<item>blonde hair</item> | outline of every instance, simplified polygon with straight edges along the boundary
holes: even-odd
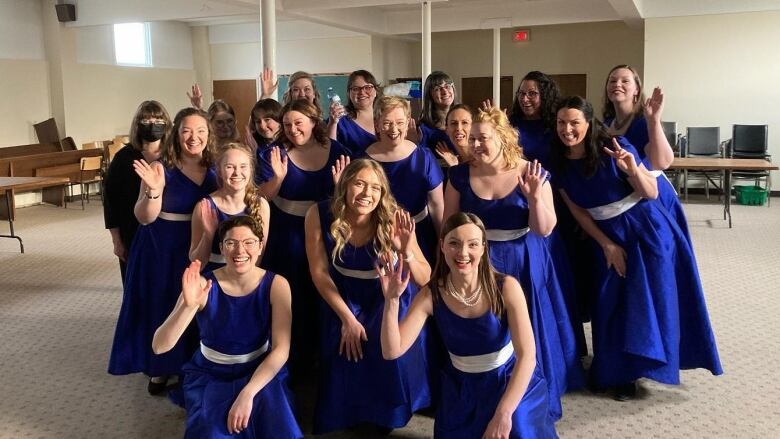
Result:
[[[393,234],[394,215],[398,207],[397,203],[391,192],[388,179],[381,165],[373,160],[364,158],[352,161],[345,169],[335,188],[330,208],[334,220],[330,227],[330,233],[334,240],[335,244],[331,257],[333,264],[337,258],[341,260],[341,253],[352,235],[352,227],[346,219],[347,201],[347,189],[360,171],[367,169],[374,171],[380,182],[381,188],[380,202],[371,214],[371,222],[375,230],[373,241],[374,251],[379,254],[391,251]]]
[[[246,154],[249,159],[250,166],[250,170],[244,198],[244,202],[249,215],[258,223],[261,228],[264,228],[261,212],[262,206],[262,197],[254,180],[256,165],[256,160],[255,155],[250,147],[242,143],[235,142],[231,142],[224,145],[219,152],[216,162],[217,166],[217,172],[220,177],[217,184],[222,187],[221,163],[225,156],[227,151],[232,150],[240,151]]]
[[[379,120],[383,114],[385,114],[397,108],[401,108],[407,118],[411,118],[411,108],[409,102],[403,98],[395,96],[383,96],[375,101],[374,110],[374,119]]]
[[[494,127],[495,133],[495,138],[500,148],[500,151],[505,163],[506,168],[510,169],[519,166],[522,158],[522,147],[519,142],[517,131],[510,124],[506,113],[498,108],[492,107],[486,111],[481,109],[477,111],[473,118],[472,124],[483,123],[489,123]]]

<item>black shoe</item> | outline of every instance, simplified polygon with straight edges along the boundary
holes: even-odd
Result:
[[[161,395],[166,391],[167,387],[167,380],[159,382],[155,382],[150,379],[147,389],[149,394],[155,396]]]
[[[637,391],[635,382],[630,383],[618,386],[615,389],[613,399],[621,402],[628,401],[634,399]]]

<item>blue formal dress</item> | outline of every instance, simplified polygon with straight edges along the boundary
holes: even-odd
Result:
[[[557,226],[546,239],[564,297],[577,342],[578,350],[581,356],[587,355],[587,348],[579,303],[583,298],[592,296],[589,270],[583,270],[581,264],[572,264],[571,261],[576,261],[586,246],[588,251],[591,247],[585,244],[577,233],[576,222],[556,190],[553,190],[554,204],[557,220]],[[550,161],[550,144],[553,132],[546,129],[542,120],[521,119],[516,115],[510,116],[510,122],[517,130],[524,157],[530,161],[537,160],[544,168],[549,169],[553,165]],[[584,383],[569,380],[569,390],[577,389]]]
[[[483,222],[488,230],[490,260],[497,271],[508,274],[518,279],[526,296],[537,347],[537,357],[550,391],[549,401],[551,416],[557,420],[563,415],[559,397],[566,391],[568,382],[582,383],[583,379],[576,342],[566,303],[545,238],[528,230],[529,204],[518,187],[504,198],[492,200],[482,199],[473,192],[469,180],[470,168],[467,163],[450,168],[450,182],[460,193],[460,211],[475,213]]]
[[[363,358],[356,362],[347,360],[345,356],[339,354],[342,324],[340,319],[327,304],[323,304],[320,331],[321,343],[320,384],[314,422],[314,434],[320,434],[352,427],[362,423],[369,423],[388,428],[398,428],[406,425],[415,411],[431,405],[431,394],[428,381],[429,365],[425,348],[425,334],[415,342],[403,356],[396,360],[383,360],[381,346],[381,326],[384,304],[384,297],[374,267],[376,256],[372,242],[360,247],[346,244],[339,259],[334,264],[331,258],[335,243],[330,233],[330,227],[333,220],[328,202],[322,202],[318,204],[325,251],[330,263],[329,272],[342,298],[366,331],[367,341],[362,343]],[[404,316],[412,299],[411,291],[407,290],[401,298],[399,319]]]
[[[416,226],[416,235],[418,243],[432,268],[436,262],[438,240],[432,219],[428,211],[428,193],[443,183],[444,175],[432,152],[426,148],[417,146],[410,155],[403,159],[393,162],[386,162],[378,161],[387,174],[392,194],[403,209],[407,210],[415,218]],[[373,158],[366,154],[368,158]]]
[[[679,369],[706,368],[716,375],[723,373],[710,324],[696,263],[689,243],[676,221],[662,205],[655,200],[629,198],[633,191],[625,174],[620,171],[612,158],[603,153],[595,175],[585,178],[582,169],[582,160],[568,160],[566,168],[554,176],[557,183],[575,204],[588,210],[601,231],[626,252],[626,277],[621,277],[612,269],[607,270],[603,252],[595,252],[592,265],[599,283],[592,314],[593,346],[594,356],[590,372],[595,384],[602,387],[622,385],[642,377],[668,384],[679,384]],[[622,138],[618,138],[623,148],[638,157],[636,149]],[[624,211],[616,210],[606,214],[606,206],[614,207],[622,199]]]
[[[506,311],[500,318],[489,311],[477,318],[463,318],[452,312],[442,300],[436,300],[433,306],[433,317],[451,357],[442,373],[442,398],[436,414],[433,437],[445,439],[470,439],[482,437],[510,380],[516,360],[512,344]],[[548,387],[538,361],[523,397],[512,416],[512,429],[509,435],[511,439],[557,438],[553,419],[549,414]],[[507,353],[507,349],[513,349],[509,358],[494,361],[490,370],[486,367],[472,370],[473,356],[489,355],[500,352]]]
[[[238,395],[249,381],[270,350],[271,334],[271,309],[270,296],[274,273],[266,272],[255,290],[246,296],[236,297],[225,293],[212,272],[207,272],[203,276],[213,281],[205,307],[196,314],[202,347],[183,368],[184,374],[183,388],[187,415],[185,438],[253,438],[275,439],[303,437],[293,414],[291,395],[286,383],[287,372],[285,366],[255,395],[248,427],[236,435],[228,434],[227,421],[229,412]]]
[[[343,116],[339,121],[337,127],[337,141],[346,147],[357,157],[362,156],[364,152],[369,146],[377,141],[376,135],[363,129],[356,121],[348,116]]]
[[[210,272],[222,267],[225,265],[225,259],[221,252],[219,244],[219,238],[215,232],[212,242],[211,251],[208,263],[205,266],[201,271],[204,272]],[[218,224],[219,224],[226,220],[236,216],[246,215],[247,214],[246,210],[235,214],[225,213],[218,208],[211,196],[207,196],[205,199],[213,210],[217,213]],[[265,227],[266,231],[267,234],[267,227]]]
[[[433,153],[435,154],[436,149],[439,142],[444,142],[450,150],[457,155],[457,150],[444,130],[431,126],[423,122],[419,122],[420,138],[418,145],[426,147]]]
[[[657,200],[664,206],[692,246],[687,219],[684,210],[674,187],[662,171],[655,171],[658,183],[658,196]],[[636,115],[623,136],[630,144],[634,146],[638,154],[638,158],[645,166],[648,170],[653,171],[653,167],[645,151],[645,146],[649,143],[649,139],[647,121],[644,115]],[[607,119],[604,124],[608,126],[612,123],[612,119]]]
[[[119,375],[142,372],[149,376],[159,376],[179,374],[182,366],[192,354],[197,338],[194,330],[188,331],[171,351],[157,356],[152,352],[151,345],[154,333],[172,311],[181,291],[181,277],[189,262],[189,249],[191,238],[191,214],[197,202],[216,189],[216,174],[210,168],[200,186],[193,182],[177,168],[166,168],[161,213],[154,222],[139,227],[129,253],[126,283],[109,362],[109,373]]]
[[[335,141],[331,141],[328,160],[321,169],[314,171],[303,170],[295,165],[292,160],[288,160],[288,170],[276,197],[269,200],[270,210],[270,226],[274,230],[268,236],[261,266],[286,278],[290,284],[292,295],[293,322],[290,361],[291,372],[296,380],[299,368],[309,369],[316,358],[318,325],[316,319],[320,297],[311,279],[305,248],[305,234],[304,221],[306,212],[311,205],[331,197],[334,189],[331,168],[341,155],[351,155],[350,151]],[[270,161],[271,148],[260,153],[257,179],[261,184],[274,176]],[[286,150],[280,148],[282,156],[287,156]]]

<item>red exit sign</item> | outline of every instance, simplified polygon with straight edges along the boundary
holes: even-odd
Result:
[[[513,37],[513,41],[516,42],[528,42],[530,39],[530,31],[528,30],[519,30],[514,32]]]

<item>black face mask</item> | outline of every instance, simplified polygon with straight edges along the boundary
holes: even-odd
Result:
[[[165,133],[166,126],[163,124],[139,124],[139,135],[142,140],[146,142],[153,142],[157,141],[161,139]]]

